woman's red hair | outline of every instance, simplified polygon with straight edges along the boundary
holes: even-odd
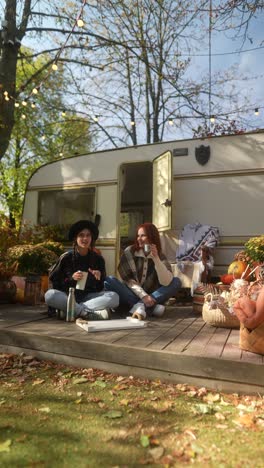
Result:
[[[161,244],[159,232],[157,228],[154,224],[147,222],[142,224],[137,227],[137,232],[138,234],[139,229],[142,228],[144,229],[145,233],[149,240],[150,244],[155,244],[157,248],[158,254],[160,256],[162,250],[161,248]],[[140,249],[137,238],[137,234],[136,236],[134,243],[134,247],[135,251]]]

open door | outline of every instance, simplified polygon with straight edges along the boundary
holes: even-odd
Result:
[[[170,151],[168,151],[154,159],[153,164],[153,182],[152,219],[153,224],[155,224],[159,231],[163,231],[171,229],[172,221],[172,155]]]

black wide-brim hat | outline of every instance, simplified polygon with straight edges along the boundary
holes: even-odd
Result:
[[[96,224],[91,221],[87,220],[79,220],[79,221],[75,223],[71,226],[69,230],[68,237],[70,241],[73,241],[76,237],[83,229],[87,229],[91,232],[94,243],[97,239],[99,234],[98,226],[97,228]]]

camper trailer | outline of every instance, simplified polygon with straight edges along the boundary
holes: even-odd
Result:
[[[70,224],[79,219],[90,219],[99,222],[100,236],[97,243],[106,261],[107,274],[115,274],[120,252],[133,241],[137,224],[152,220],[162,233],[177,233],[187,224],[197,222],[219,227],[220,233],[220,241],[216,251],[214,271],[216,275],[224,272],[236,253],[249,237],[263,233],[262,211],[264,204],[264,131],[252,133],[197,139],[179,140],[96,152],[67,158],[41,166],[30,178],[24,200],[23,220],[36,224],[47,225]]]

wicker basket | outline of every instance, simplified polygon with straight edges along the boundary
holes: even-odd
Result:
[[[202,314],[203,304],[204,304],[205,296],[208,293],[216,294],[218,293],[218,289],[215,284],[206,283],[202,283],[198,285],[198,287],[194,290],[193,297],[193,312],[200,314]]]
[[[258,327],[251,331],[246,328],[242,323],[240,329],[240,334],[239,347],[243,350],[249,351],[250,352],[259,354],[264,355],[264,323],[258,326]]]
[[[220,296],[212,296],[212,294],[208,294],[205,296],[205,300],[202,311],[203,320],[208,324],[212,326],[224,328],[233,328],[240,329],[240,323],[238,319],[235,315],[232,315],[224,305],[219,305],[213,309],[210,304],[210,300],[216,301]]]

